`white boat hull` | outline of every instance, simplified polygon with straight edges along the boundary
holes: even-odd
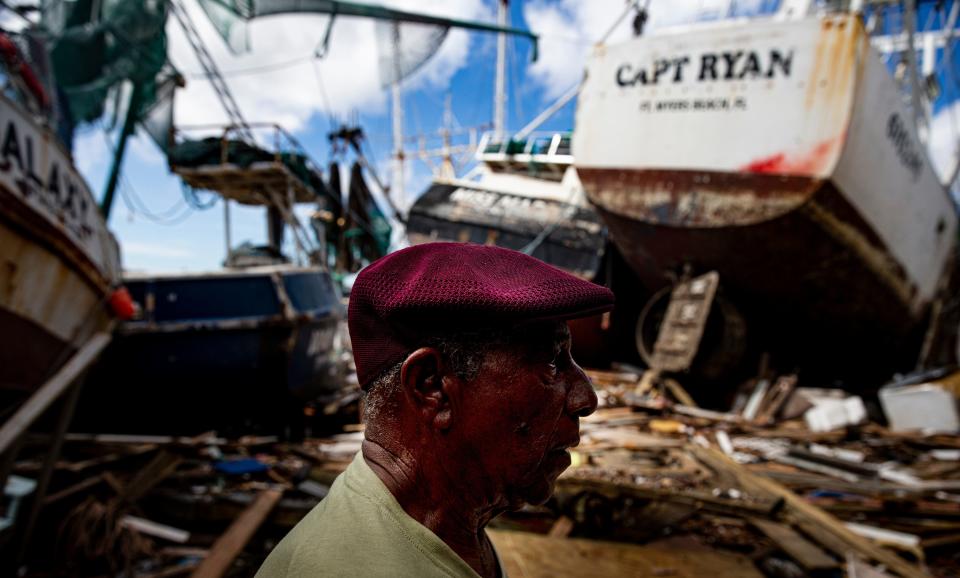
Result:
[[[715,25],[598,48],[589,63],[586,82],[579,100],[573,146],[575,164],[588,196],[609,224],[612,238],[648,287],[666,284],[666,275],[687,266],[720,272],[722,286],[769,331],[790,327],[809,343],[810,328],[830,337],[872,344],[884,339],[893,351],[903,346],[897,339],[915,333],[953,270],[957,221],[954,205],[927,160],[899,91],[855,15],[787,21],[760,21],[745,27]]]

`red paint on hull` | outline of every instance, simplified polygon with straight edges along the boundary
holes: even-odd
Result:
[[[832,156],[839,139],[831,138],[818,144],[808,153],[792,157],[788,157],[785,153],[780,153],[763,158],[755,160],[741,167],[740,172],[753,174],[792,175],[798,175],[816,177],[825,169]]]

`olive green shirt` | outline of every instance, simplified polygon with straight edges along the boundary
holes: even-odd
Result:
[[[329,493],[273,550],[257,573],[255,578],[304,578],[320,576],[397,577],[464,577],[479,578],[472,568],[437,536],[406,513],[391,493],[358,453],[351,464],[335,481]],[[502,577],[507,576],[498,557]]]

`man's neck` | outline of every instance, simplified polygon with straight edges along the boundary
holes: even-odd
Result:
[[[401,455],[373,441],[365,440],[362,445],[362,452],[366,462],[395,498],[407,514],[430,530],[455,552],[483,578],[496,578],[500,574],[493,548],[485,534],[484,529],[489,520],[505,508],[501,505],[488,503],[487,498],[470,491],[469,485],[450,475],[438,464],[424,464],[419,456]]]

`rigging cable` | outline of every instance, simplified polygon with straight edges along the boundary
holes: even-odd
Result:
[[[596,44],[604,45],[610,37],[616,30],[632,10],[639,9],[639,0],[628,0],[627,5],[621,14]],[[646,0],[644,8],[645,9],[649,6],[650,0]]]
[[[167,209],[158,213],[149,209],[128,178],[125,172],[121,169],[120,177],[122,186],[120,188],[121,197],[128,209],[134,214],[138,214],[159,225],[170,226],[181,223],[195,208],[186,204],[182,198]],[[115,146],[107,130],[101,123],[102,134],[110,150],[114,150]]]
[[[312,58],[311,64],[318,87],[319,93],[321,100],[321,105],[325,110],[327,114],[328,126],[328,132],[333,132],[335,125],[335,121],[333,115],[332,105],[327,93],[320,68],[316,58]]]
[[[183,194],[183,197],[190,206],[197,210],[206,210],[215,206],[218,199],[219,198],[217,193],[213,191],[209,191],[211,196],[209,200],[205,202],[201,200],[197,194],[197,190],[185,182],[181,180],[181,190]]]

